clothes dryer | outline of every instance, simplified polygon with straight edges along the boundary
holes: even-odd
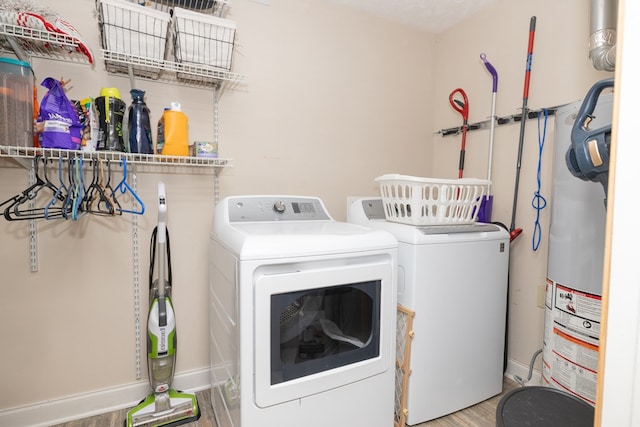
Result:
[[[218,427],[298,427],[355,426],[388,427],[393,425],[397,242],[390,233],[332,220],[320,198],[310,197],[275,196],[241,196],[225,198],[216,205],[210,241],[210,300],[211,398]]]
[[[381,198],[362,198],[354,201],[348,208],[348,221],[393,234],[398,241],[398,303],[414,311],[413,327],[414,335],[411,345],[410,365],[411,369],[407,394],[407,425],[414,425],[443,416],[480,402],[502,392],[509,249],[509,234],[502,228],[492,224],[414,226],[386,221]]]

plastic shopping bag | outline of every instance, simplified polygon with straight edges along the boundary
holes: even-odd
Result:
[[[37,121],[41,139],[41,146],[45,148],[52,148],[76,150],[80,149],[82,140],[81,137],[82,126],[80,122],[76,108],[67,97],[60,82],[54,78],[48,77],[40,84],[48,89],[41,102]]]

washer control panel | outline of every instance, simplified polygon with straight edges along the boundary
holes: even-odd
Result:
[[[441,234],[451,234],[477,232],[491,232],[500,231],[500,227],[494,224],[480,223],[472,223],[474,224],[444,225],[415,226],[421,233],[426,235]],[[377,198],[373,199],[361,200],[363,212],[369,220],[386,220],[383,203],[381,198]]]
[[[261,197],[249,196],[241,197],[236,197],[230,198],[228,204],[228,213],[230,222],[255,222],[288,221],[331,220],[320,198],[310,197],[270,196]]]

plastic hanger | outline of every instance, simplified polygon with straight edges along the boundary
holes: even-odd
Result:
[[[4,215],[8,221],[20,220],[39,219],[44,218],[44,208],[32,208],[24,209],[24,204],[36,199],[40,191],[44,189],[50,189],[54,195],[57,189],[48,179],[46,181],[41,178],[39,174],[39,166],[42,155],[34,156],[33,168],[36,182],[23,191],[21,194],[17,195],[2,204],[12,201],[10,205],[5,208]]]
[[[103,189],[104,189],[105,199],[105,203],[110,203],[114,210],[114,215],[118,214],[122,214],[121,206],[117,199],[115,195],[115,191],[111,185],[111,165],[110,160],[106,160],[107,166],[107,182]]]
[[[79,219],[86,214],[86,210],[83,209],[83,202],[85,198],[86,191],[84,181],[84,159],[80,157],[74,159],[73,166],[73,170],[76,184],[74,191],[72,210],[72,218],[74,221]]]
[[[95,161],[92,161],[93,171],[92,181],[87,190],[84,202],[85,208],[86,211],[94,214],[110,216],[116,216],[116,205],[112,198],[108,195],[104,186],[104,170],[103,161],[100,159]],[[107,192],[112,193],[113,189]]]
[[[127,166],[126,159],[122,158],[120,161],[120,165],[123,169],[123,178],[120,183],[116,186],[113,194],[115,199],[115,191],[119,189],[122,194],[129,192],[134,199],[136,200],[140,207],[140,210],[136,211],[123,209],[119,207],[118,211],[122,213],[128,213],[140,215],[144,214],[145,208],[144,204],[137,194],[135,192],[129,185],[127,182]]]
[[[63,181],[62,176],[63,162],[62,158],[58,158],[58,169],[59,185],[56,190],[56,191],[51,199],[47,204],[44,209],[44,218],[48,220],[60,218],[65,216],[64,210],[64,206],[57,207],[53,206],[59,201],[63,202],[66,198],[67,188]],[[47,179],[46,167],[45,169],[45,179]]]

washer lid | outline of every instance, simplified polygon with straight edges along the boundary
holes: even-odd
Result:
[[[348,220],[353,223],[376,229],[387,231],[394,235],[399,242],[413,244],[424,244],[456,242],[464,241],[508,239],[508,232],[498,225],[492,224],[480,223],[453,225],[441,225],[417,226],[387,221],[385,216],[381,198],[372,197],[355,200],[349,207]]]

